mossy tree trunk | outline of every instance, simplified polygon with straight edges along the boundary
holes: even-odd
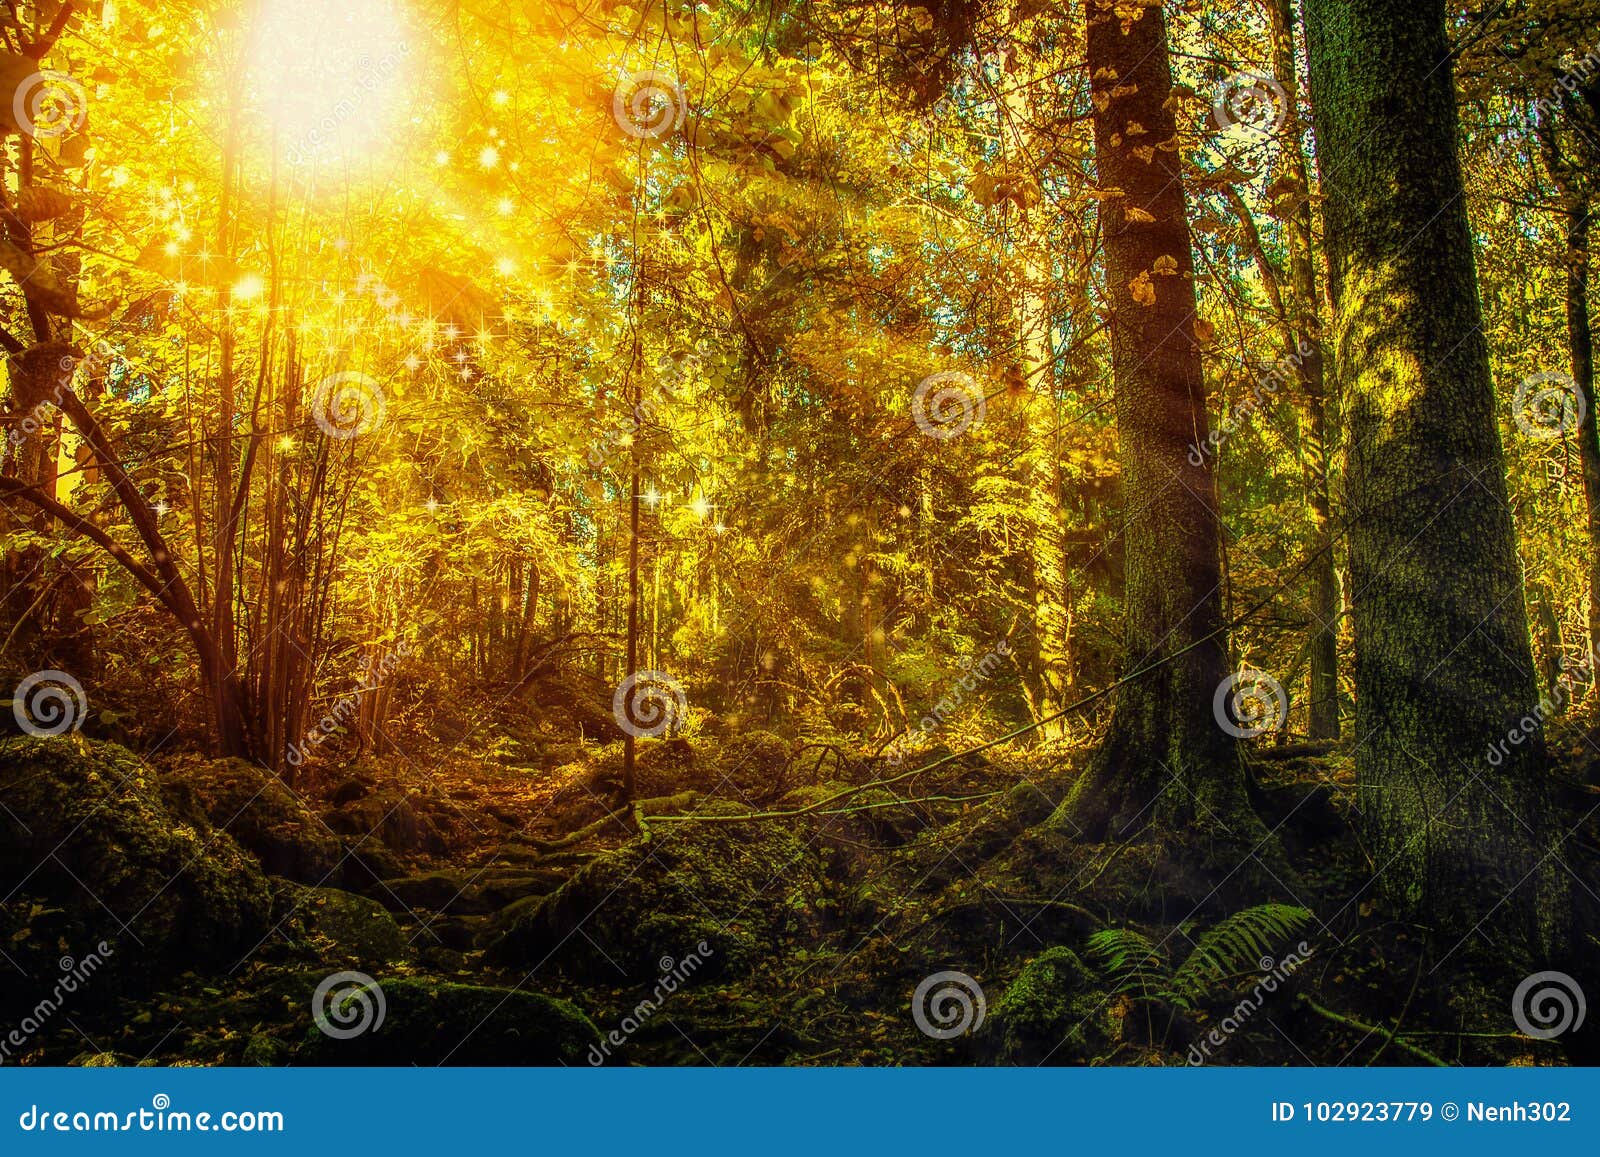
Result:
[[[1336,304],[1335,355],[1344,394],[1357,709],[1359,799],[1380,887],[1399,912],[1431,927],[1448,950],[1491,923],[1493,940],[1549,945],[1564,920],[1563,872],[1554,855],[1552,798],[1541,733],[1535,677],[1456,143],[1457,118],[1443,0],[1307,0],[1307,32],[1332,293]]]
[[[1119,434],[1126,580],[1125,609],[1126,673],[1138,675],[1118,691],[1110,733],[1095,760],[1063,805],[1062,815],[1090,838],[1127,838],[1148,825],[1186,833],[1204,842],[1234,843],[1259,824],[1248,810],[1240,754],[1213,714],[1213,699],[1228,670],[1221,596],[1220,527],[1215,479],[1208,455],[1194,466],[1189,449],[1209,436],[1201,358],[1195,334],[1196,299],[1187,208],[1181,177],[1165,19],[1159,6],[1129,9],[1096,2],[1090,6],[1087,48],[1095,108],[1093,120],[1111,323],[1115,408]]]
[[[1312,620],[1309,644],[1309,734],[1312,739],[1339,738],[1338,626],[1341,600],[1334,551],[1330,475],[1332,430],[1328,418],[1326,358],[1318,306],[1320,298],[1315,258],[1309,172],[1304,143],[1304,124],[1300,112],[1293,0],[1269,0],[1274,75],[1286,93],[1281,138],[1280,204],[1288,261],[1284,301],[1288,334],[1288,352],[1295,356],[1302,470],[1315,533],[1311,546],[1316,553],[1310,567]]]
[[[1589,139],[1589,126],[1582,121],[1577,101],[1566,101],[1564,111],[1576,131],[1571,157],[1563,146],[1557,118],[1541,111],[1536,125],[1543,157],[1561,200],[1565,224],[1565,279],[1568,358],[1573,382],[1585,403],[1577,437],[1586,504],[1590,557],[1588,584],[1588,644],[1592,651],[1600,651],[1600,415],[1595,404],[1593,339],[1589,311],[1589,244],[1592,211],[1587,163],[1591,149],[1582,147]],[[1592,88],[1600,100],[1600,83]]]

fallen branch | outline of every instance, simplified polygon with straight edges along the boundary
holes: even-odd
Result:
[[[1375,1032],[1385,1034],[1385,1044],[1391,1043],[1425,1063],[1438,1067],[1452,1067],[1448,1063],[1427,1050],[1412,1044],[1397,1035],[1397,1027],[1386,1030],[1359,1020],[1333,1011],[1302,995],[1298,1001],[1299,1005],[1332,1022],[1370,1035]]]

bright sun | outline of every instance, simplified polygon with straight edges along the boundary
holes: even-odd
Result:
[[[398,105],[412,56],[403,7],[395,0],[265,0],[253,35],[250,76],[255,101],[276,128],[285,158],[292,164],[327,162],[358,155],[381,141]]]

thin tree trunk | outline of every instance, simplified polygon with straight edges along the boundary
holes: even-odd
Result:
[[[1315,262],[1309,169],[1303,143],[1304,128],[1299,107],[1293,0],[1268,0],[1275,75],[1286,96],[1281,138],[1283,215],[1290,271],[1284,301],[1299,388],[1301,459],[1314,531],[1311,547],[1316,553],[1309,572],[1312,587],[1309,698],[1309,733],[1312,739],[1336,738],[1340,735],[1338,657],[1339,586],[1332,540],[1332,504],[1330,494],[1331,438],[1327,416],[1326,359],[1318,310],[1320,296]]]
[[[1600,653],[1600,414],[1594,393],[1594,364],[1592,332],[1588,309],[1590,204],[1587,198],[1574,198],[1567,215],[1567,246],[1566,309],[1569,355],[1573,380],[1586,403],[1578,441],[1586,502],[1590,557],[1588,631],[1591,653]]]
[[[630,531],[628,557],[628,579],[625,681],[636,680],[638,669],[639,618],[639,549],[640,483],[638,406],[635,400],[634,439],[630,477]],[[625,804],[635,799],[636,777],[636,736],[632,727],[624,727],[623,791]],[[632,695],[625,700],[631,703]]]
[[[1562,938],[1569,906],[1553,833],[1553,811],[1530,642],[1456,142],[1458,125],[1443,0],[1307,0],[1308,45],[1322,169],[1326,243],[1336,313],[1335,347],[1345,401],[1357,706],[1359,800],[1380,889],[1399,913],[1430,927],[1453,952],[1492,916],[1497,954],[1518,943],[1537,952]]]

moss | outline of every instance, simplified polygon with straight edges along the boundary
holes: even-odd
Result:
[[[95,936],[118,944],[120,961],[201,963],[226,958],[252,946],[268,925],[269,890],[256,862],[227,834],[200,820],[181,820],[168,813],[152,770],[119,745],[65,738],[12,740],[0,745],[0,886],[77,916]]]
[[[514,870],[469,869],[457,871],[443,871],[386,880],[368,891],[391,909],[406,911],[418,909],[464,916],[490,914],[529,896],[547,894],[558,886],[560,877],[548,869]]]
[[[783,782],[790,760],[790,743],[768,731],[754,730],[731,737],[722,747],[716,767],[717,780],[723,781],[718,793],[731,798],[754,802],[771,798],[785,787],[794,785]]]
[[[382,1023],[349,1039],[334,1039],[312,1024],[296,1057],[296,1063],[320,1065],[583,1065],[591,1048],[598,1047],[601,1035],[587,1016],[566,1001],[512,989],[438,982],[417,978],[379,980],[384,1006]],[[313,986],[320,978],[307,978]]]
[[[223,827],[245,848],[255,854],[265,872],[308,884],[335,883],[343,852],[339,840],[274,773],[240,759],[208,760],[190,756],[172,760],[162,777],[162,791],[172,813],[196,821]]]
[[[441,856],[450,850],[452,824],[447,818],[431,813],[428,800],[399,788],[379,789],[347,803],[327,816],[327,824],[333,831],[352,838],[364,848],[374,839],[390,850],[405,855]]]
[[[785,824],[687,823],[660,824],[657,838],[637,841],[595,859],[520,919],[489,949],[492,962],[519,967],[537,967],[546,963],[574,974],[641,982],[657,977],[662,958],[681,959],[704,939],[711,950],[696,979],[746,972],[759,961],[816,938],[832,902],[826,891],[820,858],[808,839]],[[744,809],[724,801],[709,801],[699,814],[740,814]]]
[[[1030,961],[994,1005],[982,1034],[983,1045],[997,1063],[1024,1064],[1085,1064],[1104,1051],[1117,1036],[1109,996],[1094,987],[1096,976],[1070,949],[1056,945]]]
[[[409,942],[396,921],[384,907],[369,898],[331,888],[302,886],[288,881],[275,881],[272,924],[290,945],[290,952],[328,963],[375,969],[401,962],[413,955]]]

